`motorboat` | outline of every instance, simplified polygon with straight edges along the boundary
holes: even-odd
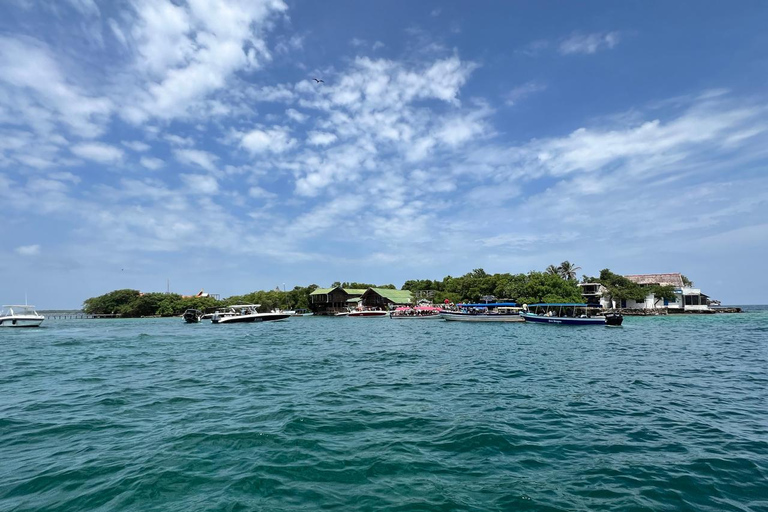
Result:
[[[353,310],[349,312],[347,316],[351,317],[360,318],[387,317],[388,313],[387,311],[381,309],[359,308]]]
[[[479,322],[523,322],[524,320],[520,314],[522,308],[518,307],[516,303],[508,302],[501,303],[476,303],[458,304],[454,310],[443,310],[439,312],[440,317],[448,321]]]
[[[390,319],[417,319],[421,320],[432,319],[441,319],[440,313],[443,309],[432,306],[425,306],[409,307],[399,307],[389,313]]]
[[[544,303],[525,306],[522,316],[526,322],[568,325],[596,325],[621,326],[624,317],[619,313],[613,312],[605,314],[600,305],[594,304],[564,303],[557,303],[549,304]]]
[[[243,305],[234,305],[224,308],[220,308],[213,316],[211,320],[214,324],[233,323],[246,323],[284,320],[290,318],[290,314],[279,310],[275,310],[267,313],[258,313],[259,304],[245,304]]]
[[[290,313],[292,317],[293,316],[299,317],[314,316],[314,314],[311,310],[307,309],[297,309],[291,312],[286,311],[285,313]]]
[[[28,305],[4,305],[0,311],[0,327],[39,327],[46,317],[37,313],[34,306]]]
[[[186,323],[200,323],[203,315],[202,311],[195,309],[187,309],[182,316]]]

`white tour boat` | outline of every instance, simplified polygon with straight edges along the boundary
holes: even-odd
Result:
[[[451,321],[476,322],[523,322],[524,320],[520,313],[521,308],[517,307],[517,303],[478,303],[476,304],[457,304],[457,310],[444,310],[440,312],[440,316],[446,320]]]
[[[440,313],[443,309],[432,306],[418,306],[414,308],[408,307],[399,307],[389,313],[390,319],[419,319],[423,320],[430,319],[441,319]]]
[[[30,305],[5,305],[0,312],[0,327],[39,327],[46,317],[40,314]]]
[[[349,312],[348,317],[362,318],[385,317],[389,314],[387,311],[379,309],[370,309],[363,308],[359,309],[355,309]]]

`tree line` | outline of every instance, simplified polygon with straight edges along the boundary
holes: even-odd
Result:
[[[551,264],[544,272],[534,271],[516,274],[505,273],[489,274],[482,269],[475,269],[465,275],[457,277],[447,276],[440,280],[407,280],[400,289],[414,292],[427,292],[430,299],[435,303],[452,302],[479,302],[484,297],[492,296],[498,300],[509,300],[522,304],[545,303],[584,303],[576,273],[580,268],[566,261],[557,266]],[[100,296],[87,299],[83,305],[83,312],[90,314],[120,314],[125,317],[160,316],[177,316],[190,308],[202,310],[236,304],[261,304],[263,310],[282,309],[305,309],[310,307],[310,294],[319,287],[315,283],[306,287],[298,286],[286,291],[279,290],[257,291],[220,300],[210,297],[183,297],[177,294],[159,293],[143,293],[130,289],[116,290]],[[674,288],[670,286],[647,286],[639,285],[605,268],[598,277],[582,276],[582,282],[601,283],[606,289],[608,298],[618,302],[630,299],[641,301],[651,292],[658,300],[675,298]],[[346,282],[334,282],[332,287],[340,286],[344,288],[365,289],[372,287],[396,289],[392,284],[376,286],[368,283]]]

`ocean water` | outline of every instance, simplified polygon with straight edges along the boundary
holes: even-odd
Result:
[[[41,330],[0,329],[0,510],[5,511],[247,511],[349,510],[360,511],[768,511],[768,309],[755,308],[741,315],[627,318],[621,328],[306,317],[283,322],[243,325],[183,324],[180,319],[112,320],[47,320]]]

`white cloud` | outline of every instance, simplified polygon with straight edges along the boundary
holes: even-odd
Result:
[[[144,152],[149,150],[151,146],[150,145],[140,141],[123,141],[122,144],[132,150],[136,152]]]
[[[183,137],[179,135],[175,134],[167,134],[163,135],[164,139],[174,145],[179,146],[186,147],[190,147],[194,146],[194,140],[189,137]]]
[[[94,0],[66,0],[69,4],[82,13],[89,16],[94,16],[98,17],[100,13],[99,9]]]
[[[129,44],[127,38],[125,34],[118,24],[113,18],[108,18],[108,25],[116,39],[120,42],[123,47],[128,48]]]
[[[615,32],[585,34],[575,33],[561,42],[559,46],[559,52],[564,55],[577,54],[593,54],[602,49],[612,49],[619,43],[620,39],[619,32]]]
[[[285,113],[287,117],[299,123],[302,123],[307,120],[308,116],[294,109],[287,109]]]
[[[188,149],[175,149],[173,152],[177,160],[182,163],[189,165],[195,165],[212,172],[216,170],[216,161],[218,160],[218,156],[208,152],[200,150]]]
[[[123,157],[123,152],[121,149],[111,145],[95,142],[77,144],[70,149],[72,153],[79,157],[101,163],[118,163]]]
[[[534,81],[529,81],[519,86],[515,87],[505,95],[505,105],[512,106],[518,103],[522,100],[538,92],[544,91],[547,87],[546,84]]]
[[[25,256],[36,256],[40,254],[41,250],[41,246],[36,244],[34,245],[22,246],[16,247],[15,251],[17,254]]]
[[[308,133],[307,141],[310,145],[317,146],[326,146],[335,142],[338,138],[334,133],[318,131],[312,131]]]
[[[58,122],[76,134],[86,137],[94,137],[102,133],[107,119],[113,108],[111,101],[105,98],[89,95],[68,79],[72,74],[62,70],[59,62],[44,44],[31,38],[13,38],[0,36],[0,84],[6,84],[5,94],[0,94],[0,113],[5,107],[17,121],[23,121],[38,132],[53,133]]]
[[[277,53],[286,54],[290,53],[294,51],[303,49],[304,41],[304,37],[299,35],[294,35],[289,38],[282,38],[275,46],[275,50]]]
[[[275,194],[257,186],[254,186],[249,189],[249,196],[253,198],[264,199],[270,199],[276,197],[276,194]]]
[[[185,183],[190,191],[191,192],[197,194],[209,195],[218,193],[219,188],[218,180],[214,177],[209,175],[183,174],[179,176]]]
[[[167,119],[187,116],[212,93],[223,89],[237,71],[257,68],[272,58],[263,38],[269,19],[288,8],[282,0],[234,0],[224,3],[207,0],[194,0],[178,5],[168,0],[140,1],[136,8],[137,21],[132,28],[132,39],[136,42],[137,58],[135,67],[145,78],[138,91],[130,95],[122,110],[123,117],[133,123],[141,123],[152,117]]]
[[[287,128],[278,126],[268,129],[255,129],[242,135],[240,146],[252,153],[282,153],[290,149],[296,145],[296,140],[290,137],[289,133]]]
[[[151,170],[157,170],[165,166],[164,160],[158,158],[152,157],[142,157],[140,160],[140,164],[144,167]]]

